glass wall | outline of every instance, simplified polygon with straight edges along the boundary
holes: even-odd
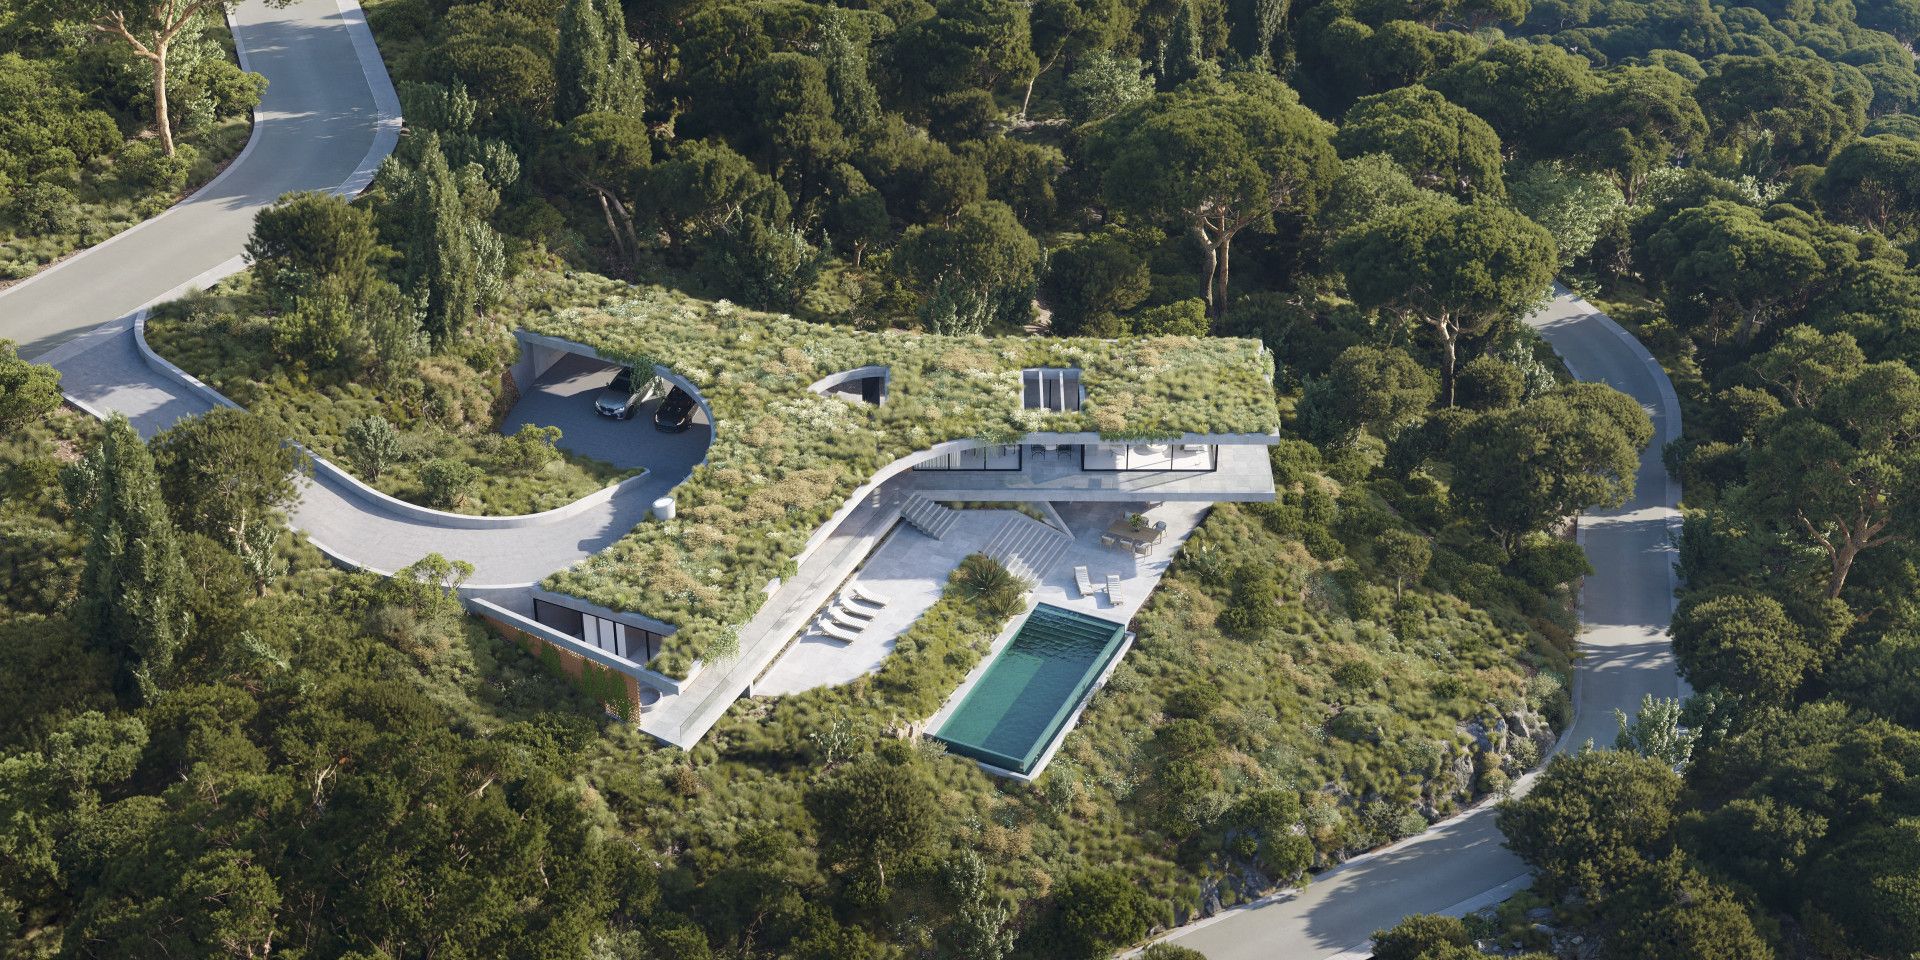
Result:
[[[1081,468],[1087,471],[1213,472],[1219,463],[1217,445],[1173,443],[1099,443],[1081,445]]]

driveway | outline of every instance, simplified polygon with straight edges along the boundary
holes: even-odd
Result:
[[[648,400],[625,422],[599,415],[593,408],[594,397],[614,378],[620,366],[582,355],[567,354],[538,378],[503,419],[502,432],[510,435],[526,424],[561,428],[560,448],[626,469],[646,468],[655,473],[684,478],[704,457],[711,440],[710,426],[703,411],[696,406],[694,424],[681,433],[664,433],[653,427],[652,416],[660,400]]]
[[[0,337],[18,342],[22,356],[36,360],[78,333],[236,271],[255,213],[289,191],[336,190],[350,195],[362,188],[380,159],[391,149],[398,131],[398,103],[359,9],[350,2],[299,0],[278,11],[252,0],[237,5],[230,20],[244,65],[266,76],[270,84],[255,114],[255,128],[246,148],[222,175],[173,208],[0,293]]]

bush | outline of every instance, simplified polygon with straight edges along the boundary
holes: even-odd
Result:
[[[189,146],[178,145],[174,156],[168,157],[156,143],[142,140],[130,142],[120,153],[116,161],[116,168],[122,182],[131,188],[146,193],[156,194],[169,201],[184,189],[188,174],[198,153]]]
[[[430,505],[451,509],[464,506],[478,477],[478,470],[465,462],[444,458],[429,461],[420,471],[420,480]]]
[[[377,481],[388,465],[400,458],[400,443],[398,435],[392,424],[385,418],[376,414],[368,416],[349,425],[344,436],[349,460],[354,470],[369,482]]]
[[[961,596],[971,601],[986,615],[1003,621],[1020,611],[1025,606],[1025,595],[1032,587],[1031,583],[1015,575],[996,559],[979,552],[965,557],[953,577],[953,584]]]
[[[539,426],[524,423],[515,434],[502,439],[494,454],[495,461],[503,470],[524,474],[537,472],[558,459],[560,455],[556,445],[563,435],[561,429],[554,426]]]
[[[78,201],[72,191],[53,183],[37,181],[30,182],[16,191],[9,206],[9,212],[19,229],[29,234],[55,234],[72,232],[78,225],[79,217]]]
[[[1544,536],[1529,537],[1516,547],[1510,566],[1512,573],[1525,582],[1542,590],[1550,590],[1572,582],[1594,572],[1583,550],[1577,542]]]
[[[1193,298],[1141,311],[1128,319],[1131,333],[1141,336],[1206,336],[1209,328],[1209,321],[1204,300]]]

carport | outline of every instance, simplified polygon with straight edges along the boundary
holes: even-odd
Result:
[[[646,468],[656,476],[677,483],[704,459],[712,438],[711,413],[703,398],[680,378],[664,371],[655,371],[697,399],[692,425],[681,433],[663,433],[653,426],[653,413],[665,393],[642,404],[628,421],[619,421],[596,413],[593,398],[613,380],[621,365],[594,356],[588,348],[522,333],[520,337],[523,355],[512,371],[521,396],[502,422],[501,431],[510,435],[526,424],[560,427],[563,436],[558,445],[570,452],[600,460],[623,469]]]

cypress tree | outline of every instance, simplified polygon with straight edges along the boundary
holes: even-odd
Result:
[[[1198,76],[1205,58],[1198,12],[1192,0],[1183,0],[1174,18],[1165,46],[1162,75],[1163,86],[1170,88]]]
[[[556,119],[562,122],[594,109],[598,92],[604,87],[610,52],[605,20],[595,8],[594,0],[568,0],[561,13],[554,67],[556,87],[554,100]]]
[[[822,19],[819,56],[825,68],[828,91],[832,100],[835,120],[850,134],[868,127],[879,115],[878,94],[871,79],[867,50],[849,34],[843,14],[834,11]]]
[[[109,420],[102,440],[77,471],[89,540],[78,621],[91,642],[117,659],[116,686],[123,701],[134,704],[152,703],[156,698],[190,626],[186,598],[189,580],[180,550],[178,534],[163,501],[153,457],[130,423],[121,415]]]
[[[603,35],[607,38],[607,60],[601,83],[594,96],[591,109],[624,114],[637,119],[644,113],[646,88],[636,44],[627,32],[621,0],[603,0],[605,7]]]
[[[479,310],[493,301],[505,265],[502,243],[483,218],[470,211],[442,150],[437,134],[430,133],[421,148],[419,162],[406,178],[401,199],[407,286],[424,304],[423,326],[437,350],[456,340]]]

